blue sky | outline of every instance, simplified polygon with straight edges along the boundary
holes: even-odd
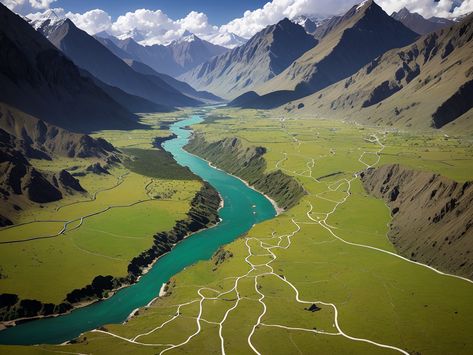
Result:
[[[28,17],[32,20],[39,20],[47,9],[54,9],[57,16],[70,18],[77,26],[92,35],[104,31],[121,39],[131,37],[143,44],[165,44],[182,37],[184,33],[191,32],[203,39],[219,45],[230,46],[241,40],[234,35],[248,39],[267,26],[276,23],[284,18],[295,19],[301,15],[327,15],[341,14],[363,0],[0,0],[12,10]],[[436,16],[443,17],[457,16],[473,11],[473,0],[374,0],[389,14],[405,7],[426,17]],[[455,11],[451,13],[452,5],[456,5]]]
[[[140,8],[155,10],[159,9],[166,13],[169,17],[177,19],[186,16],[190,11],[205,12],[214,25],[222,25],[237,17],[241,17],[246,10],[253,10],[262,7],[269,0],[58,0],[51,6],[64,8],[67,11],[82,13],[97,8],[104,10],[114,19],[127,12],[132,12]]]

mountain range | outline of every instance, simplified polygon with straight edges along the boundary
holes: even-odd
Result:
[[[378,56],[390,49],[404,46],[414,41],[418,35],[388,15],[373,0],[368,0],[359,5],[355,5],[343,16],[332,21],[329,27],[316,46],[299,57],[285,70],[271,80],[257,87],[256,94],[251,95],[243,104],[239,98],[240,106],[256,108],[273,108],[293,100],[309,95],[349,76]]]
[[[271,79],[283,71],[297,58],[305,52],[315,46],[317,42],[314,37],[306,33],[302,26],[285,19],[274,25],[269,26],[255,35],[243,45],[208,61],[179,77],[180,79],[201,90],[206,90],[225,98],[233,98]]]
[[[135,71],[105,47],[98,41],[84,31],[77,28],[70,19],[59,19],[55,20],[47,18],[45,21],[35,22],[32,25],[50,41],[53,45],[59,49],[79,67],[89,72],[96,78],[111,86],[117,87],[130,94],[138,96],[160,105],[173,107],[176,106],[194,106],[200,103],[199,101],[189,98],[161,80],[150,80],[144,75]]]
[[[116,45],[116,40],[109,38],[103,38],[98,36],[94,36],[98,41],[117,57],[121,59],[134,70],[134,71],[147,76],[149,81],[155,81],[159,83],[163,81],[174,89],[179,91],[189,97],[209,103],[221,102],[222,101],[220,97],[204,91],[198,91],[186,83],[178,80],[167,74],[161,73],[158,72],[149,66],[137,60],[133,59],[133,56]]]
[[[137,127],[136,116],[114,100],[109,96],[91,80],[82,76],[79,69],[62,52],[58,50],[42,35],[21,18],[10,11],[4,5],[0,4],[0,75],[0,101],[61,127],[83,132],[98,129],[123,129]]]
[[[353,75],[319,92],[287,105],[283,109],[303,114],[344,118],[348,117],[371,124],[421,129],[450,127],[459,130],[472,130],[471,118],[473,111],[473,14],[461,22],[420,37],[416,42],[402,48],[389,51],[369,63]]]
[[[228,48],[222,47],[203,40],[188,31],[181,39],[173,41],[168,45],[158,45],[144,46],[138,43],[133,38],[119,39],[109,35],[107,39],[113,41],[115,45],[125,52],[128,59],[132,59],[143,63],[149,66],[158,72],[170,75],[176,77],[183,73],[212,58],[228,51]]]

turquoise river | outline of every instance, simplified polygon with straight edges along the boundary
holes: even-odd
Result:
[[[158,295],[162,284],[188,266],[202,260],[209,259],[219,247],[232,241],[250,229],[252,225],[274,217],[275,210],[270,201],[261,194],[249,188],[240,180],[220,170],[213,168],[205,161],[186,152],[183,148],[193,132],[185,127],[204,121],[200,116],[194,115],[171,125],[170,129],[178,137],[164,143],[164,149],[171,153],[180,165],[186,166],[217,189],[223,198],[224,206],[220,211],[221,222],[215,227],[198,232],[181,242],[169,253],[160,258],[148,273],[132,286],[122,289],[110,298],[73,311],[68,314],[50,318],[44,318],[24,323],[0,332],[0,344],[19,344],[23,345],[40,344],[58,344],[75,338],[82,333],[106,324],[123,322],[134,309],[145,305]]]

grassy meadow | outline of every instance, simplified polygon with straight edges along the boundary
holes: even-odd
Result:
[[[73,195],[59,201],[42,205],[20,212],[18,225],[0,230],[0,241],[12,241],[17,242],[0,245],[1,274],[0,283],[1,293],[13,293],[24,299],[36,299],[43,302],[60,303],[71,290],[88,285],[96,275],[126,276],[129,261],[152,246],[154,233],[171,230],[177,220],[184,219],[190,207],[190,202],[201,187],[201,182],[186,169],[181,168],[164,152],[151,148],[153,137],[169,135],[167,131],[159,130],[161,122],[174,121],[177,117],[160,115],[147,115],[142,120],[151,125],[151,129],[124,132],[116,131],[97,132],[97,136],[107,138],[118,148],[131,157],[144,155],[150,162],[145,170],[137,168],[132,164],[118,165],[109,170],[109,175],[88,173],[77,177],[87,193]],[[74,167],[74,172],[82,172],[95,160],[91,159],[69,159],[56,157],[51,161],[32,161],[36,168],[57,171],[69,167]],[[123,157],[125,162],[131,162],[131,158]],[[28,240],[37,237],[41,239]]]
[[[249,233],[223,248],[232,255],[219,263],[216,258],[187,268],[172,279],[166,296],[158,299],[125,324],[107,325],[100,331],[86,333],[73,344],[63,346],[19,347],[0,348],[11,353],[61,352],[102,354],[119,353],[139,354],[184,353],[221,353],[223,348],[227,354],[265,353],[278,354],[316,353],[325,354],[390,354],[399,353],[420,354],[473,354],[472,326],[473,322],[473,285],[457,278],[446,276],[398,257],[387,237],[390,213],[383,201],[368,196],[354,174],[371,165],[398,163],[414,168],[433,171],[460,181],[473,180],[472,147],[470,142],[433,133],[421,136],[360,126],[339,121],[284,119],[263,111],[222,109],[214,112],[212,121],[193,127],[211,141],[237,136],[248,145],[266,146],[267,172],[280,169],[297,179],[307,193],[298,205],[271,220],[255,226]],[[109,249],[84,235],[86,230],[81,226],[76,235],[66,235],[60,241],[72,245],[75,239],[82,248],[106,255],[100,262],[118,268],[120,261],[108,259],[127,255],[124,250]],[[158,212],[167,202],[154,201],[147,207],[165,225],[172,222],[173,213]],[[115,233],[108,224],[114,215],[110,213],[83,227]],[[130,173],[130,179],[144,187],[149,179]],[[176,210],[185,210],[186,197],[171,202]],[[148,231],[144,228],[129,235],[145,245],[147,239],[137,239]],[[186,182],[189,196],[195,190],[198,182]],[[127,141],[116,133],[111,133],[112,143]],[[307,310],[313,303],[319,308],[314,312]],[[104,232],[100,238],[115,238]],[[126,244],[128,240],[116,239]]]

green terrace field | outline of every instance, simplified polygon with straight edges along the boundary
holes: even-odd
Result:
[[[266,147],[267,172],[279,169],[296,178],[307,193],[298,205],[274,219],[255,226],[250,232],[227,246],[211,260],[189,267],[172,279],[166,295],[142,310],[125,324],[109,325],[81,336],[75,343],[59,347],[7,348],[9,352],[29,353],[38,351],[105,354],[116,353],[142,354],[183,353],[217,353],[238,354],[255,353],[288,354],[292,353],[351,354],[449,354],[471,354],[473,350],[472,328],[473,320],[473,284],[453,276],[446,275],[398,256],[386,235],[391,214],[383,201],[368,196],[355,174],[368,167],[396,162],[414,168],[430,170],[460,181],[473,179],[472,144],[461,139],[432,134],[422,136],[359,126],[338,121],[283,119],[261,111],[218,110],[211,113],[226,118],[195,126],[210,142],[227,137],[239,137],[249,146],[260,145]],[[120,257],[119,251],[100,249],[100,244],[78,235],[82,248],[111,257]],[[146,178],[130,174],[129,178],[146,185]],[[105,223],[101,220],[88,226],[103,230]],[[118,261],[103,258],[101,262],[115,265]],[[197,183],[188,182],[189,195]],[[66,236],[65,240],[72,245],[74,237]],[[163,223],[171,218],[163,216]]]
[[[88,193],[73,195],[57,202],[46,204],[20,212],[20,224],[0,230],[0,251],[1,267],[0,288],[3,293],[15,293],[22,299],[31,299],[58,304],[62,302],[69,291],[86,286],[98,275],[126,276],[129,261],[152,246],[154,233],[172,229],[176,221],[184,219],[190,207],[190,202],[203,185],[197,177],[175,163],[170,156],[150,146],[155,136],[168,136],[167,130],[159,130],[160,124],[153,115],[142,119],[150,124],[157,123],[151,129],[126,132],[114,131],[98,132],[97,135],[110,140],[117,148],[128,147],[122,151],[130,157],[123,156],[124,165],[117,165],[109,170],[109,174],[95,174],[90,172],[77,178]],[[92,163],[94,159],[69,159],[57,157],[51,161],[32,161],[36,168],[58,171],[67,167],[74,167],[73,172],[85,172],[85,168]],[[146,170],[140,168],[138,157],[144,155],[149,161]],[[172,116],[160,116],[161,121],[176,119]]]

